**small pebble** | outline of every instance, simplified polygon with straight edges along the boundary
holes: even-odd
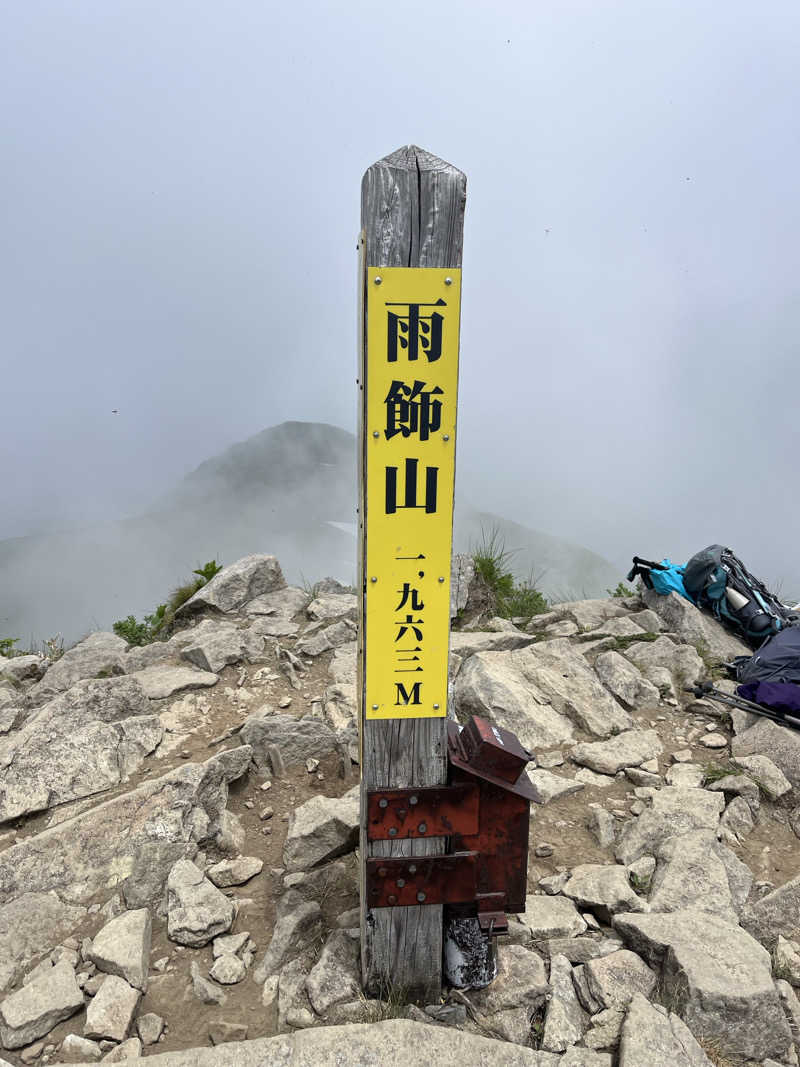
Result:
[[[306,768],[308,773],[312,773],[318,769],[319,765],[319,760],[314,758],[308,758],[306,761]]]
[[[320,781],[324,781],[325,778],[324,773],[320,772],[317,775],[317,779]]]
[[[708,748],[715,749],[725,748],[727,745],[727,740],[722,734],[716,733],[710,733],[701,739],[701,744]]]
[[[535,847],[535,856],[542,858],[551,856],[554,851],[554,847],[548,843],[543,843]]]
[[[272,784],[271,780],[266,780],[260,787],[261,791],[267,791],[272,788]]]
[[[267,806],[261,811],[260,816],[262,821],[267,820],[272,818],[274,814],[274,810],[272,806]]]
[[[291,704],[291,698],[287,696],[282,698],[279,702],[279,707],[283,709],[288,708]]]
[[[254,803],[249,800],[244,802],[244,807],[248,809],[253,809],[254,807]]]

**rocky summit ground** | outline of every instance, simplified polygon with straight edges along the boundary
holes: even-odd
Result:
[[[679,597],[640,596],[563,603],[526,624],[469,615],[469,574],[460,571],[452,607],[472,622],[452,634],[450,713],[462,720],[476,713],[515,731],[534,755],[528,904],[499,945],[499,976],[485,990],[445,990],[438,1004],[408,1005],[367,999],[360,988],[357,870],[358,758],[355,701],[356,597],[333,580],[308,591],[287,587],[275,558],[252,555],[225,569],[181,609],[180,627],[168,641],[132,648],[114,634],[93,633],[54,662],[31,655],[0,660],[0,1065],[113,1062],[146,1056],[164,1067],[287,1064],[527,1064],[539,1067],[685,1067],[796,1064],[800,1029],[800,732],[693,698],[683,687],[746,648]]]

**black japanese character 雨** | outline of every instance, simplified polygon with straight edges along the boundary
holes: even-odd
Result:
[[[396,362],[399,350],[407,352],[408,361],[417,361],[421,350],[430,364],[441,357],[443,316],[435,311],[427,315],[420,312],[421,308],[446,306],[446,302],[440,299],[433,303],[386,303],[387,308],[400,307],[407,309],[404,315],[393,311],[388,311],[388,362]]]

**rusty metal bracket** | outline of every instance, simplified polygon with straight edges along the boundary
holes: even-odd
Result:
[[[428,857],[400,857],[368,858],[366,864],[367,902],[370,908],[450,903],[455,904],[467,904],[475,901],[477,892],[477,852],[464,852],[447,855]]]
[[[477,834],[479,824],[479,788],[473,784],[410,789],[390,789],[369,791],[367,795],[367,836],[369,841]]]

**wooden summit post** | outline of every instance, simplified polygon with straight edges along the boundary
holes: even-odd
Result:
[[[371,907],[367,894],[367,861],[372,857],[444,854],[445,837],[368,841],[366,823],[367,795],[370,790],[443,785],[447,777],[446,740],[447,672],[460,287],[466,178],[458,169],[416,146],[405,146],[369,167],[362,182],[359,286],[361,303],[360,344],[360,604],[358,687],[361,752],[361,833],[360,858],[362,969],[365,988],[373,993],[433,1001],[441,992],[442,904],[425,904],[400,907]]]

